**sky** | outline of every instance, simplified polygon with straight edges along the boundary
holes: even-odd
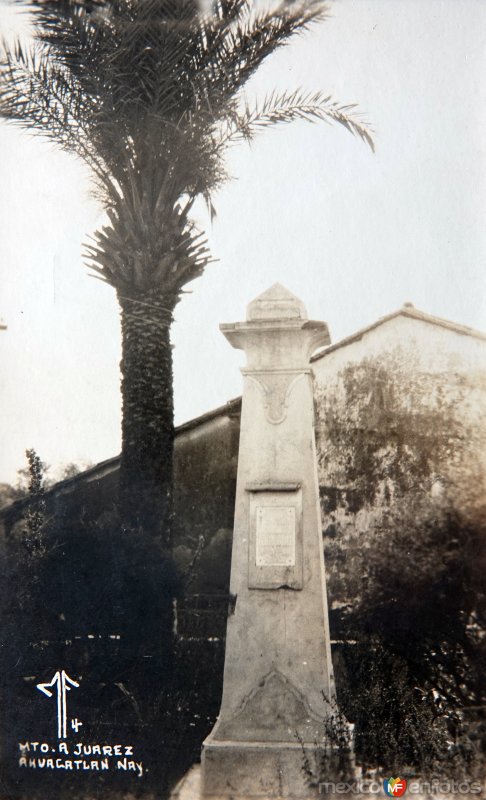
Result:
[[[338,0],[331,4],[332,17],[269,58],[248,88],[249,98],[262,97],[274,88],[321,90],[343,103],[354,102],[375,130],[376,154],[340,126],[299,122],[265,131],[250,145],[237,145],[227,153],[230,180],[214,198],[217,214],[212,224],[201,206],[196,218],[207,230],[215,262],[189,289],[178,306],[173,330],[176,422],[181,423],[226,402],[241,393],[243,354],[232,349],[219,330],[220,323],[243,320],[247,303],[278,280],[303,300],[311,318],[328,322],[333,343],[409,302],[424,311],[486,332],[486,130],[486,4],[481,0]],[[8,329],[0,332],[0,482],[15,483],[17,470],[25,466],[25,449],[34,447],[56,477],[63,465],[74,462],[82,466],[115,456],[120,450],[120,322],[113,290],[90,277],[82,258],[82,245],[103,221],[103,212],[91,195],[88,172],[73,157],[30,134],[0,122],[0,315]],[[9,39],[26,25],[9,0],[0,0],[0,33]]]

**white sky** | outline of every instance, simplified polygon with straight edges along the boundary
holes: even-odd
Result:
[[[376,156],[341,128],[300,122],[263,133],[251,147],[236,146],[227,157],[234,178],[215,199],[218,215],[210,231],[212,250],[221,262],[210,267],[179,305],[174,329],[176,422],[183,422],[240,394],[242,355],[229,346],[217,326],[244,318],[246,304],[275,281],[280,281],[304,300],[311,317],[328,321],[334,342],[411,300],[419,309],[486,331],[486,154],[486,2],[479,0],[342,0],[333,4],[333,17],[270,59],[250,87],[260,96],[273,87],[321,89],[343,102],[357,102],[376,130]],[[54,473],[62,463],[96,462],[117,454],[120,446],[119,321],[113,290],[88,276],[81,259],[81,245],[101,221],[102,213],[90,196],[86,174],[73,158],[12,127],[0,123],[0,314],[9,329],[0,333],[0,481],[15,482],[26,447],[35,447]],[[0,0],[0,33],[9,36],[19,21],[8,0]]]

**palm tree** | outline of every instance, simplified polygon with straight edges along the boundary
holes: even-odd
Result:
[[[161,534],[166,547],[169,543],[173,437],[173,395],[170,332],[174,309],[187,283],[200,276],[211,259],[205,235],[191,222],[190,213],[196,197],[203,196],[213,214],[212,195],[226,178],[223,157],[230,142],[250,139],[263,127],[296,119],[321,119],[339,122],[372,146],[370,133],[349,106],[338,106],[330,97],[298,91],[270,94],[258,107],[248,104],[243,95],[244,86],[266,58],[295,35],[328,14],[323,0],[283,0],[272,8],[247,0],[217,0],[206,10],[195,0],[23,0],[35,23],[34,46],[27,52],[20,43],[5,48],[0,69],[0,113],[4,118],[43,135],[82,159],[92,171],[99,199],[106,209],[107,222],[87,244],[87,259],[92,271],[116,290],[121,312],[122,356],[121,364],[123,409],[120,481],[120,508],[124,527]]]

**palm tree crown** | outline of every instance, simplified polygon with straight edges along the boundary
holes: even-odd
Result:
[[[90,248],[91,264],[103,278],[121,291],[155,288],[174,294],[201,272],[210,257],[204,240],[188,221],[188,213],[197,194],[209,200],[211,194],[225,178],[223,155],[228,144],[238,138],[250,138],[260,127],[297,118],[333,118],[372,144],[367,127],[350,114],[351,107],[341,107],[319,93],[290,92],[268,97],[258,109],[241,102],[241,90],[265,58],[290,37],[326,15],[326,8],[320,0],[281,3],[277,8],[256,12],[250,0],[220,0],[205,14],[196,0],[39,0],[32,5],[40,47],[26,54],[20,45],[6,53],[1,76],[0,97],[2,116],[38,130],[84,160],[93,171],[111,223],[96,235],[96,244]]]
[[[97,275],[116,289],[122,312],[123,357],[121,366],[123,406],[121,483],[131,526],[166,516],[152,497],[169,497],[173,431],[172,370],[169,331],[174,307],[187,283],[200,275],[211,258],[205,237],[190,220],[189,213],[196,197],[203,196],[212,210],[211,195],[225,179],[224,153],[231,141],[249,139],[263,127],[299,118],[337,120],[372,146],[371,134],[349,106],[341,106],[322,94],[293,91],[270,94],[259,107],[248,104],[242,90],[265,58],[295,35],[328,14],[323,0],[283,0],[271,7],[247,0],[216,0],[205,11],[196,0],[19,0],[32,12],[35,25],[35,44],[29,52],[19,44],[5,50],[0,66],[0,114],[8,120],[38,131],[83,160],[90,168],[109,219],[87,246],[88,262]]]

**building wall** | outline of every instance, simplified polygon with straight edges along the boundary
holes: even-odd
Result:
[[[235,411],[214,418],[203,425],[178,433],[175,446],[174,463],[174,490],[175,524],[173,538],[175,545],[175,557],[182,571],[186,572],[197,554],[189,577],[191,593],[228,591],[239,440],[239,404]]]
[[[347,346],[332,348],[314,363],[317,448],[330,598],[334,606],[349,602],[349,589],[339,580],[348,559],[359,548],[363,548],[375,531],[389,531],[408,522],[411,511],[417,525],[449,509],[456,509],[469,521],[486,522],[486,427],[484,421],[486,402],[486,341],[417,319],[399,316],[371,330]]]

